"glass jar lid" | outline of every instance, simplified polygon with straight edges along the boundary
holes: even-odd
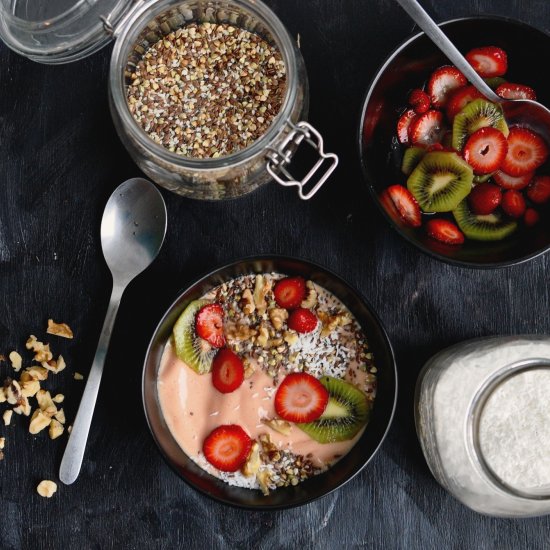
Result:
[[[111,40],[112,31],[137,0],[0,0],[0,38],[13,50],[35,61],[47,64],[60,64],[79,60],[99,50]]]

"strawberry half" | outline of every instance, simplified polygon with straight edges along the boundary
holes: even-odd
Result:
[[[473,49],[466,54],[466,58],[480,76],[485,77],[495,77],[504,75],[507,71],[507,55],[505,51],[500,48],[492,46]]]
[[[512,176],[519,176],[535,170],[545,162],[548,156],[548,148],[544,140],[537,134],[524,128],[515,127],[510,130],[508,138],[508,152],[501,166],[501,170]]]
[[[225,344],[225,338],[223,330],[224,311],[221,305],[215,303],[203,306],[197,313],[195,320],[195,329],[198,336],[211,344],[214,348],[222,348]]]
[[[416,119],[417,115],[413,109],[410,109],[403,113],[400,117],[397,124],[397,133],[399,142],[403,144],[409,144],[409,128],[412,122]]]
[[[489,174],[497,170],[503,162],[508,150],[508,144],[505,136],[501,131],[491,127],[484,127],[473,133],[468,139],[463,149],[463,157],[473,169],[474,173],[478,175]]]
[[[550,199],[550,176],[538,176],[533,179],[533,181],[527,189],[527,196],[533,203],[538,204],[542,204],[546,202]]]
[[[470,85],[456,89],[451,93],[449,95],[446,107],[446,112],[449,119],[452,122],[454,118],[467,104],[476,99],[482,98],[484,97],[475,87]]]
[[[524,221],[525,225],[529,227],[533,226],[538,222],[540,217],[538,212],[535,209],[531,208],[527,208],[524,215]]]
[[[429,110],[430,106],[430,99],[428,95],[421,89],[417,88],[412,91],[409,96],[409,103],[417,114],[422,114]]]
[[[406,188],[400,185],[393,185],[388,188],[387,191],[390,198],[402,219],[409,225],[413,227],[418,227],[422,224],[421,215],[421,210],[416,200],[410,191]]]
[[[504,172],[499,170],[493,174],[493,180],[500,186],[505,189],[509,189],[518,190],[525,188],[533,178],[535,172],[529,172],[525,174],[515,177],[509,175]]]
[[[526,205],[525,200],[521,192],[514,190],[508,190],[503,194],[501,203],[501,207],[506,214],[513,218],[520,218],[524,214],[526,209]]]
[[[327,405],[329,397],[329,393],[319,380],[307,373],[291,373],[284,378],[276,393],[274,403],[276,411],[279,417],[290,422],[303,423],[311,422],[319,418],[323,413]]]
[[[301,277],[286,277],[276,283],[273,291],[276,303],[281,307],[287,309],[293,309],[299,306],[306,296],[306,281]]]
[[[455,245],[462,244],[464,241],[464,236],[463,234],[454,223],[444,219],[430,219],[426,224],[426,231],[429,236],[443,243]]]
[[[240,469],[247,459],[251,449],[252,441],[240,425],[222,425],[212,431],[207,437],[203,443],[203,452],[208,462],[221,471],[228,472],[234,472]]]
[[[536,100],[536,93],[534,89],[528,86],[520,84],[510,83],[504,83],[497,87],[495,91],[498,95],[506,99],[521,99]]]
[[[428,146],[440,141],[446,129],[444,126],[443,115],[440,111],[430,110],[425,113],[417,116],[417,118],[411,122],[409,129],[409,137],[411,142],[415,145]]]
[[[491,213],[500,205],[502,198],[502,192],[500,187],[491,183],[481,183],[474,188],[468,197],[468,201],[473,212],[479,215],[486,215]]]
[[[221,348],[213,359],[212,368],[212,382],[215,388],[222,393],[230,393],[240,387],[244,379],[244,368],[242,359],[228,348]]]
[[[311,332],[317,327],[318,320],[314,313],[308,309],[299,307],[291,312],[287,323],[289,328],[303,334]]]
[[[439,68],[432,74],[428,83],[427,90],[433,105],[439,108],[445,106],[449,96],[452,91],[467,84],[467,80],[459,70],[452,66],[444,66]]]

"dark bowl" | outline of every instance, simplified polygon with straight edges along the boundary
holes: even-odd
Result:
[[[450,263],[469,267],[490,268],[508,266],[532,259],[550,249],[550,211],[546,208],[540,211],[541,218],[537,226],[530,228],[520,227],[516,233],[504,240],[495,242],[481,242],[468,240],[461,246],[446,245],[428,237],[421,228],[414,229],[395,219],[379,198],[381,191],[395,183],[405,184],[407,178],[400,171],[403,148],[396,140],[396,124],[407,103],[408,94],[414,88],[422,86],[434,69],[450,62],[422,32],[409,39],[395,50],[378,71],[365,98],[359,131],[359,143],[361,162],[372,196],[390,223],[405,239],[433,257]],[[550,80],[542,67],[550,66],[550,37],[542,31],[517,21],[495,17],[476,17],[449,21],[441,24],[444,31],[461,52],[465,53],[475,47],[494,45],[502,47],[508,54],[508,80],[533,86],[541,103],[550,106]],[[542,168],[545,173],[550,174],[548,166]]]
[[[397,394],[397,382],[394,355],[386,333],[379,319],[372,308],[360,294],[339,277],[326,269],[306,261],[284,257],[268,256],[240,260],[215,270],[202,278],[181,293],[162,318],[151,340],[145,359],[142,384],[144,408],[150,430],[162,454],[170,466],[191,486],[217,501],[239,507],[257,510],[272,510],[299,506],[323,496],[340,487],[361,471],[377,451],[385,437],[392,420]],[[378,388],[371,419],[362,436],[350,452],[329,470],[294,487],[278,489],[266,497],[259,491],[230,486],[201,469],[182,450],[177,444],[164,421],[158,398],[156,381],[161,357],[175,322],[188,303],[198,298],[212,288],[227,280],[244,274],[274,272],[292,275],[300,275],[317,283],[333,293],[347,306],[357,319],[365,332],[374,355],[377,368]]]

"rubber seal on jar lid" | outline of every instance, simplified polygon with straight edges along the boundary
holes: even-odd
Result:
[[[132,9],[135,5],[143,4],[142,0],[97,0],[93,3],[86,0],[49,0],[45,2],[29,2],[25,0],[13,0],[8,7],[5,3],[0,3],[0,37],[9,48],[30,59],[45,64],[63,64],[82,59],[98,51],[111,41],[114,30],[120,22]]]

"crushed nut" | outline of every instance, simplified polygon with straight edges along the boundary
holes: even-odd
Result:
[[[59,355],[57,361],[53,360],[53,359],[47,362],[43,362],[42,364],[43,368],[44,368],[55,373],[56,374],[60,372],[66,368],[66,364],[62,355]]]
[[[269,495],[269,485],[271,481],[271,477],[269,472],[267,469],[263,469],[256,474],[256,477],[259,484],[261,490],[264,495],[265,496]]]
[[[21,397],[22,397],[20,385],[16,380],[12,380],[8,378],[5,383],[5,385],[7,381],[7,385],[4,386],[5,393],[8,403],[12,405],[17,405]]]
[[[267,345],[269,338],[269,333],[267,327],[263,326],[262,324],[259,328],[259,333],[257,337],[256,338],[256,343],[257,345],[265,348]]]
[[[256,370],[256,362],[252,360],[248,357],[244,357],[243,360],[244,371],[244,375],[246,379],[250,378],[254,373]]]
[[[57,484],[50,480],[42,480],[37,487],[37,493],[41,496],[47,498],[51,498],[57,490]]]
[[[256,307],[254,303],[254,299],[251,290],[247,287],[242,294],[242,301],[243,305],[242,307],[243,313],[247,315],[251,315],[255,311]]]
[[[33,366],[26,369],[21,378],[27,373],[32,378],[36,380],[43,381],[48,378],[48,371],[45,367]]]
[[[272,286],[271,281],[266,279],[263,275],[257,275],[255,281],[254,297],[254,301],[258,314],[263,315],[267,308],[266,294],[270,291]]]
[[[263,418],[262,423],[266,425],[272,429],[286,436],[290,435],[291,430],[292,426],[289,422],[279,419],[271,419]]]
[[[44,429],[49,426],[51,421],[51,417],[39,409],[36,409],[32,415],[30,424],[29,429],[30,434],[37,434]]]
[[[20,415],[22,414],[25,416],[29,416],[31,412],[31,406],[26,396],[21,396],[18,406],[13,409],[13,412]]]
[[[7,399],[5,388],[2,386],[0,386],[0,403],[4,403]]]
[[[52,399],[53,402],[59,404],[63,402],[65,397],[63,394],[56,394]]]
[[[42,389],[40,389],[36,395],[37,402],[39,406],[40,410],[44,412],[53,410],[53,414],[58,411],[51,397],[50,392]]]
[[[19,372],[22,366],[22,358],[20,354],[16,351],[13,351],[9,354],[9,358],[12,366],[15,371],[15,372]]]
[[[77,372],[75,372],[74,375],[74,379],[77,380],[83,380],[84,378],[85,377],[81,374]]]
[[[54,440],[62,435],[64,431],[64,427],[62,425],[58,420],[52,419],[49,426],[49,435],[50,439]]]
[[[298,342],[299,338],[298,334],[294,331],[285,331],[284,335],[283,336],[285,342],[290,346],[294,345],[297,341]]]
[[[0,437],[0,450],[3,450],[5,446],[5,437]]]
[[[49,344],[45,344],[37,340],[36,336],[31,335],[26,343],[26,348],[35,352],[34,360],[40,363],[46,362],[50,361],[53,357],[49,347]]]
[[[48,325],[46,331],[47,333],[70,339],[74,338],[73,337],[73,333],[71,329],[67,324],[63,323],[55,323],[52,319],[48,319]]]
[[[40,382],[32,378],[29,380],[20,381],[21,390],[22,396],[27,397],[25,398],[32,397],[40,390]]]
[[[226,333],[230,338],[241,341],[247,341],[252,339],[257,333],[256,329],[251,329],[248,325],[240,324],[237,325],[233,324],[228,324],[226,328]]]
[[[307,281],[306,284],[308,291],[306,298],[302,302],[300,307],[308,309],[313,309],[317,303],[317,292],[314,285],[311,281]]]
[[[65,424],[66,420],[65,414],[63,409],[59,409],[54,415],[54,416],[61,424]]]
[[[254,442],[247,460],[242,468],[242,473],[246,476],[250,476],[256,474],[259,470],[261,464],[260,453],[260,448],[258,443]]]
[[[3,418],[4,424],[5,426],[9,426],[13,413],[13,411],[11,410],[6,410],[3,414]]]
[[[319,311],[318,315],[323,325],[321,332],[321,336],[324,337],[328,336],[329,334],[339,326],[346,326],[352,322],[350,315],[346,312],[341,312],[334,315],[330,315],[324,312]]]
[[[287,310],[282,308],[273,308],[268,311],[270,320],[273,326],[276,330],[280,330],[287,319],[289,315]]]

